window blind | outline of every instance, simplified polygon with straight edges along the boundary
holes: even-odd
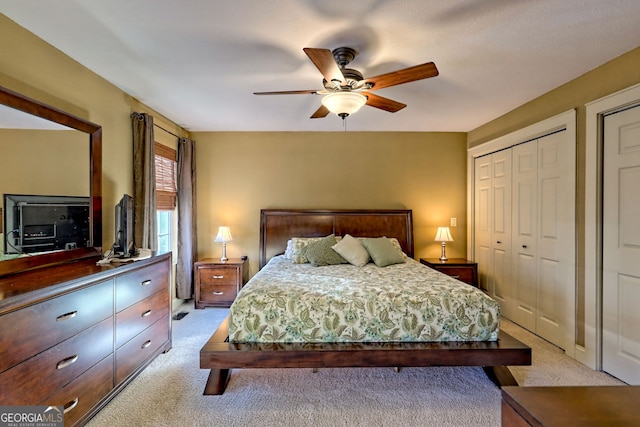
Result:
[[[156,142],[154,143],[155,153],[155,166],[156,188],[156,202],[158,210],[174,210],[176,206],[177,192],[176,180],[177,158],[176,150]]]

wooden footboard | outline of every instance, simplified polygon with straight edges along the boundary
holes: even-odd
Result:
[[[340,367],[417,367],[440,366],[483,366],[489,377],[500,386],[511,385],[518,385],[506,366],[513,365],[531,365],[531,348],[502,331],[497,342],[447,342],[365,343],[229,343],[228,338],[228,317],[200,351],[200,368],[211,370],[204,392],[205,396],[223,394],[230,376],[230,369],[239,368],[317,368]]]

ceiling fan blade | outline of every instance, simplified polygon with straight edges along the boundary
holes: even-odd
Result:
[[[318,90],[296,90],[292,91],[281,91],[259,92],[255,92],[252,94],[257,95],[278,95],[299,94],[318,94]]]
[[[367,99],[366,104],[370,106],[394,113],[406,107],[406,104],[401,103],[387,98],[376,95],[372,93],[365,92],[364,94]]]
[[[321,105],[313,114],[310,118],[312,119],[317,118],[323,118],[327,116],[330,112],[324,105]]]
[[[363,83],[371,83],[374,85],[368,90],[375,90],[401,84],[437,76],[439,73],[434,63],[432,62],[427,63],[388,73],[365,79]]]
[[[304,48],[303,50],[328,82],[335,82],[339,85],[345,83],[345,79],[331,51],[327,49],[309,48]]]

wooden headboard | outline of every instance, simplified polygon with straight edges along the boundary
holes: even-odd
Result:
[[[293,209],[262,209],[260,216],[260,255],[259,264],[261,268],[274,256],[284,253],[288,240],[292,237],[319,237],[331,234],[342,236],[349,234],[355,237],[379,237],[383,236],[397,238],[406,254],[413,259],[414,254],[412,210],[315,210]]]

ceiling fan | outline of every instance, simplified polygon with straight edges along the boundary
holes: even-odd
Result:
[[[333,112],[343,119],[357,111],[365,104],[389,112],[397,112],[407,105],[372,93],[373,91],[388,87],[437,76],[439,73],[434,63],[430,62],[364,79],[362,74],[357,70],[345,67],[357,56],[356,50],[348,47],[340,47],[331,51],[327,49],[315,48],[303,48],[304,51],[324,77],[323,82],[324,90],[302,90],[286,91],[254,92],[255,95],[276,95],[299,94],[325,95],[320,106],[310,118],[322,118]]]

